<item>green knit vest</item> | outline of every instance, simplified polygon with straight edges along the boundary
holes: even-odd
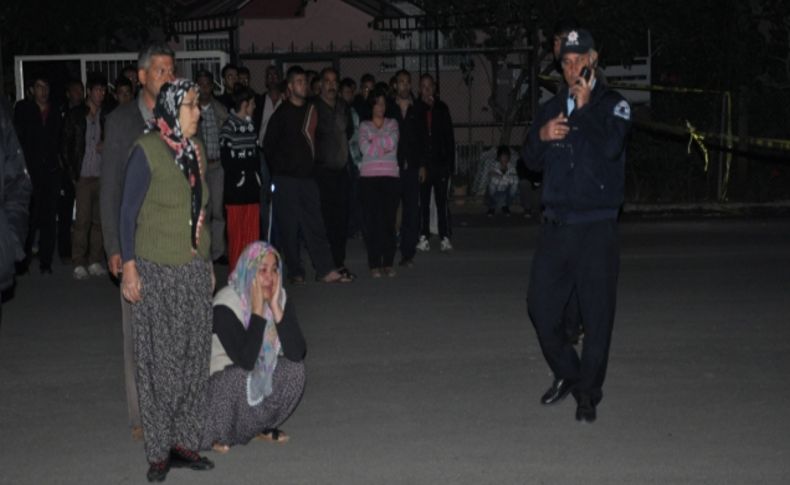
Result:
[[[174,151],[161,140],[157,131],[141,136],[136,143],[145,153],[151,174],[150,184],[138,217],[135,238],[135,251],[137,256],[159,264],[170,265],[182,265],[188,263],[196,256],[192,253],[190,217],[190,188],[186,178],[175,162]],[[197,256],[205,260],[209,260],[210,235],[206,227],[202,224],[199,235]],[[208,197],[208,189],[202,176],[202,207],[206,208]],[[206,170],[202,156],[205,152],[203,145],[197,140],[202,170]]]

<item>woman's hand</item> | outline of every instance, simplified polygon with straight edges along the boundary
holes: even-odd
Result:
[[[136,303],[142,300],[141,291],[142,286],[140,277],[136,269],[136,265],[134,260],[130,260],[123,264],[122,279],[121,285],[124,298],[131,303]]]
[[[251,300],[250,304],[252,313],[264,319],[264,294],[265,290],[261,284],[258,277],[253,279],[251,292],[250,296]]]
[[[278,271],[273,274],[273,280],[271,298],[267,301],[275,323],[279,323],[282,319],[283,315],[283,308],[281,304],[281,296],[282,292],[281,277]]]

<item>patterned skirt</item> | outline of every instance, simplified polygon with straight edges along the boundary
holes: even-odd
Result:
[[[209,375],[212,323],[212,269],[210,263],[196,258],[182,266],[161,265],[138,258],[136,264],[142,283],[141,301],[132,305],[137,373],[137,385],[147,460],[152,463],[166,459],[172,447],[180,445],[193,450],[198,449],[205,413],[205,396]]]
[[[201,441],[201,449],[208,450],[216,443],[230,446],[247,443],[265,428],[275,428],[280,426],[292,413],[301,399],[305,383],[305,370],[303,362],[293,362],[281,356],[274,371],[272,387],[273,392],[256,406],[249,406],[247,398],[247,371],[236,365],[229,366],[211,376],[209,383],[207,416]]]

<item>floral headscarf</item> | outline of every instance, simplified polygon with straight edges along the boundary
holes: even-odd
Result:
[[[191,140],[183,136],[179,119],[179,111],[186,95],[191,90],[198,90],[197,85],[188,79],[177,79],[171,82],[165,83],[161,88],[153,110],[154,118],[147,126],[146,132],[158,131],[161,139],[175,152],[175,162],[186,178],[190,188],[191,197],[189,222],[191,235],[192,252],[196,253],[199,241],[200,227],[204,219],[204,214],[202,208],[202,191],[200,157],[198,146]]]
[[[241,300],[242,322],[246,330],[249,326],[251,315],[251,297],[252,285],[265,256],[270,253],[274,255],[278,263],[278,273],[282,276],[282,262],[279,254],[274,247],[263,241],[256,241],[248,245],[242,252],[233,271],[229,276],[229,285]],[[281,347],[274,319],[270,308],[266,306],[264,312],[264,318],[266,322],[261,350],[253,370],[248,374],[247,383],[247,393],[249,405],[254,406],[258,404],[272,392],[272,379]],[[280,305],[285,309],[286,297],[285,289],[281,287],[280,296]]]

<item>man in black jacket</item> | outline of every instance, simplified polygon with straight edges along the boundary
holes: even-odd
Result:
[[[93,74],[87,84],[88,98],[84,105],[73,108],[65,118],[63,130],[61,155],[64,165],[64,174],[75,187],[76,209],[77,214],[72,235],[72,262],[74,266],[73,277],[79,280],[87,279],[89,275],[100,276],[107,274],[101,263],[104,257],[103,252],[99,192],[102,158],[102,145],[104,136],[105,110],[103,106],[107,89],[106,79],[101,74]]]
[[[25,256],[23,243],[28,229],[28,210],[32,185],[25,169],[25,162],[23,153],[13,126],[10,108],[7,104],[4,97],[0,96],[0,293],[12,287],[14,282],[15,262],[24,260]],[[2,321],[2,294],[0,294],[0,324]]]
[[[71,262],[72,253],[71,240],[73,216],[75,200],[74,183],[67,173],[63,170],[57,206],[57,244],[58,254],[62,262],[67,264]],[[62,122],[72,109],[83,105],[85,101],[85,89],[81,80],[76,78],[68,81],[66,87],[66,100],[61,106],[60,111]]]
[[[426,151],[425,162],[420,171],[421,192],[422,232],[417,248],[422,251],[430,251],[430,200],[432,192],[436,203],[440,246],[442,252],[453,250],[450,240],[449,216],[447,200],[450,177],[454,170],[455,162],[455,150],[454,131],[448,106],[435,95],[435,83],[431,74],[425,73],[420,78],[420,99],[418,103],[418,115],[424,123],[424,134]]]
[[[401,204],[402,210],[400,234],[400,246],[401,257],[400,266],[412,267],[420,230],[419,224],[420,220],[419,204],[420,194],[420,171],[426,162],[425,138],[426,132],[425,121],[418,111],[414,101],[411,89],[411,74],[406,70],[401,70],[396,75],[397,94],[394,102],[390,104],[388,117],[398,120],[399,136],[397,156],[401,182]]]
[[[630,124],[630,106],[622,96],[605,85],[603,80],[595,75],[598,55],[589,31],[571,30],[562,40],[560,56],[566,83],[555,97],[542,106],[528,134],[523,155],[530,169],[544,172],[543,189],[544,221],[541,238],[531,268],[528,296],[528,311],[537,333],[545,357],[556,379],[540,401],[546,405],[558,402],[572,391],[577,401],[576,420],[591,422],[596,419],[596,406],[601,401],[615,309],[617,279],[619,271],[619,249],[617,231],[617,215],[624,196],[625,141]],[[578,298],[585,334],[581,356],[577,353],[559,326],[574,290]]]
[[[349,160],[349,140],[353,134],[353,124],[350,109],[343,98],[338,95],[338,81],[337,70],[328,66],[320,72],[320,95],[313,101],[318,117],[316,133],[317,166],[316,175],[321,201],[322,214],[331,251],[334,265],[340,273],[352,279],[356,276],[345,267],[348,226],[350,181],[347,167]]]
[[[50,104],[50,87],[46,76],[40,75],[33,78],[33,99],[18,102],[15,109],[15,124],[18,137],[23,150],[33,189],[31,205],[30,226],[25,245],[26,258],[25,267],[29,264],[32,258],[34,241],[38,235],[38,255],[41,273],[52,273],[52,263],[56,232],[56,212],[60,181],[59,140],[61,129],[61,119],[57,109]]]
[[[272,170],[274,186],[273,198],[275,223],[278,230],[281,252],[284,256],[289,278],[293,284],[305,284],[305,272],[299,252],[298,234],[301,229],[316,272],[316,279],[326,282],[349,282],[350,278],[336,271],[326,234],[322,216],[318,187],[314,179],[315,165],[315,135],[318,122],[315,106],[307,102],[307,84],[304,70],[297,65],[288,69],[287,82],[291,96],[274,113],[269,121],[264,138],[263,148],[266,160]]]

